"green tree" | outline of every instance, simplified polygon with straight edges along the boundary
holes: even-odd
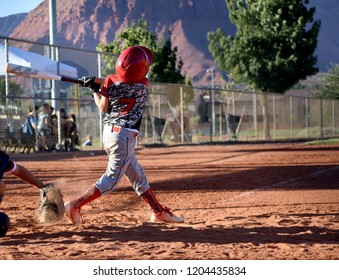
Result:
[[[186,80],[185,75],[181,75],[183,64],[183,60],[182,62],[181,58],[177,64],[177,47],[172,48],[172,44],[170,39],[164,42],[158,41],[158,49],[155,53],[154,60],[154,64],[152,70],[152,80],[159,82],[170,83],[176,83],[185,84]],[[170,38],[170,32],[168,37]]]
[[[261,91],[283,92],[300,80],[317,72],[316,64],[317,58],[313,55],[317,45],[317,38],[320,26],[320,21],[314,21],[313,16],[315,11],[314,7],[308,9],[305,5],[310,2],[307,0],[226,0],[231,21],[238,27],[235,37],[227,36],[220,28],[214,33],[208,33],[209,48],[220,68],[227,71],[229,75],[237,81],[249,84],[254,88]]]
[[[96,49],[101,52],[114,54],[116,56],[107,55],[103,58],[105,62],[104,75],[115,72],[115,65],[117,57],[122,51],[124,49],[130,46],[137,45],[142,45],[148,47],[153,52],[154,56],[153,63],[150,69],[150,80],[156,82],[160,82],[181,83],[185,82],[185,76],[181,74],[183,63],[181,59],[177,64],[177,58],[176,56],[177,48],[172,48],[170,36],[168,40],[165,43],[157,38],[156,35],[149,30],[148,22],[144,19],[140,19],[137,24],[133,20],[130,26],[126,27],[121,33],[117,34],[117,38],[111,43],[107,45],[100,43]]]
[[[12,96],[19,96],[23,94],[23,89],[17,84],[13,82],[9,81],[9,95]],[[6,104],[6,101],[4,97],[6,97],[6,85],[5,78],[1,77],[0,80],[0,88],[1,104]]]
[[[137,24],[133,20],[130,26],[128,26],[120,33],[116,37],[113,42],[106,45],[101,43],[97,46],[97,50],[104,53],[108,53],[103,57],[104,67],[103,71],[104,75],[107,75],[115,72],[115,65],[118,55],[126,48],[130,46],[137,45],[141,45],[146,46],[154,53],[157,48],[157,44],[156,37],[153,33],[148,30],[148,22],[144,19],[140,19]]]
[[[228,75],[236,81],[246,83],[256,90],[262,92],[275,92],[282,93],[299,81],[319,71],[315,66],[317,59],[314,54],[317,44],[317,38],[320,27],[320,21],[314,21],[313,16],[315,11],[315,7],[307,8],[308,0],[226,0],[230,19],[237,26],[237,32],[235,36],[227,35],[220,29],[208,34],[209,48],[220,69],[227,71]],[[267,107],[267,103],[263,94],[262,99],[262,105],[264,117],[264,138],[269,138]]]
[[[313,86],[313,89],[316,95],[316,96],[326,98],[335,99],[339,100],[339,64],[334,64],[330,70],[324,75],[322,79]]]

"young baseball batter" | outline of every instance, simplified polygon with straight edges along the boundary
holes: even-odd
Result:
[[[184,222],[183,218],[175,216],[167,207],[163,207],[157,200],[152,191],[148,183],[143,170],[134,153],[136,144],[136,138],[138,134],[148,92],[149,81],[146,77],[153,58],[151,51],[145,47],[139,46],[132,46],[123,51],[118,58],[116,65],[116,74],[109,75],[105,80],[101,87],[95,84],[96,77],[83,77],[84,85],[91,88],[94,91],[93,96],[96,104],[100,111],[105,113],[103,135],[103,144],[109,158],[107,169],[103,175],[78,198],[65,203],[65,211],[68,218],[75,224],[79,224],[82,222],[81,207],[86,204],[109,192],[113,191],[117,186],[120,179],[125,175],[138,195],[142,197],[149,205],[153,212],[151,216],[151,222],[159,221],[171,223],[179,223]]]

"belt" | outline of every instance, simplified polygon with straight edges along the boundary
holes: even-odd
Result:
[[[112,132],[116,132],[118,133],[122,131],[124,129],[118,126],[113,126],[112,128]],[[139,135],[138,134],[137,132],[126,129],[124,130],[130,132],[128,133],[133,133],[133,138],[135,138]]]

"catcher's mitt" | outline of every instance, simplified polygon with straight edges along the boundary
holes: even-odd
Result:
[[[60,190],[57,188],[52,184],[47,184],[45,187],[40,190],[41,204],[40,202],[39,213],[39,220],[41,223],[50,224],[54,223],[62,219],[64,216],[65,211],[63,197]]]

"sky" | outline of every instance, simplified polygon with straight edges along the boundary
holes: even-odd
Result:
[[[5,17],[13,14],[22,13],[27,13],[35,9],[38,5],[44,1],[45,0],[0,0],[1,7],[0,10],[0,17]]]

